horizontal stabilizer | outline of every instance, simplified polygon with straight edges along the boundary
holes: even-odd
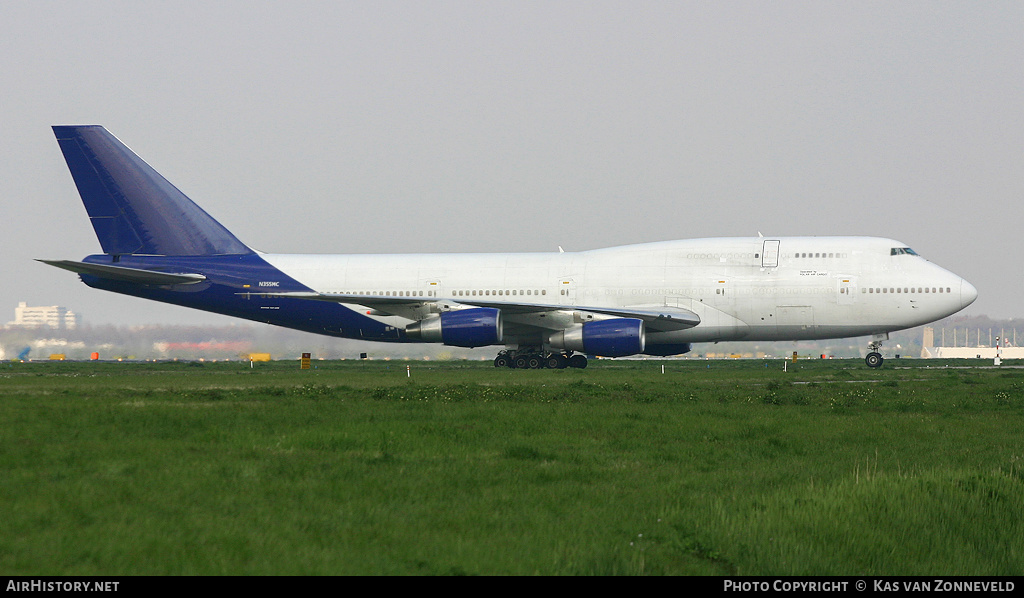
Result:
[[[171,273],[122,267],[65,260],[36,260],[46,264],[81,274],[86,274],[106,279],[143,284],[161,285],[180,284],[194,284],[206,280],[205,275],[193,273]]]

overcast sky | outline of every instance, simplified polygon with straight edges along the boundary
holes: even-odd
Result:
[[[32,259],[77,259],[101,251],[49,126],[56,124],[102,124],[247,244],[262,251],[328,253],[483,252],[579,250],[638,242],[711,236],[869,235],[895,238],[975,284],[981,296],[964,314],[1024,318],[1024,280],[1016,253],[1024,211],[1024,2],[1010,2],[497,2],[183,2],[0,2],[0,194],[3,200],[0,323],[12,319],[16,303],[68,306],[90,323],[229,323],[229,319],[89,289],[73,275]]]

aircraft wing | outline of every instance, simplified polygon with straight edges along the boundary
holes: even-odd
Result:
[[[42,260],[37,261],[53,266],[81,274],[85,274],[107,279],[143,284],[160,285],[185,284],[194,284],[206,280],[205,275],[194,273],[173,273],[82,262],[67,260]]]
[[[283,293],[244,293],[247,295],[304,299],[361,305],[384,314],[401,315],[396,308],[408,307],[433,303],[443,303],[495,308],[509,314],[531,314],[560,311],[569,312],[584,312],[624,318],[635,318],[643,320],[649,329],[657,331],[669,331],[687,329],[698,325],[701,320],[696,313],[682,308],[666,306],[611,307],[574,306],[481,300],[477,298],[439,299],[418,297],[399,297],[307,292],[285,292]]]

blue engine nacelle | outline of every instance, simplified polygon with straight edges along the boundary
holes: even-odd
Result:
[[[549,338],[549,344],[555,348],[577,351],[590,355],[613,357],[619,357],[638,354],[645,351],[645,332],[643,320],[631,318],[617,318],[586,323],[582,325],[552,334]]]
[[[427,319],[408,325],[405,330],[408,337],[428,342],[440,342],[447,345],[471,348],[501,343],[503,339],[503,329],[500,310],[492,308],[472,308],[445,312],[436,317]]]

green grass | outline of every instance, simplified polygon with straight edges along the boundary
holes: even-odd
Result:
[[[496,370],[487,364],[411,362],[411,378],[404,362],[321,362],[306,372],[293,363],[152,363],[41,363],[0,365],[0,569],[11,575],[612,574],[849,575],[1019,575],[1024,573],[1024,442],[1024,370],[945,366],[962,362],[891,360],[877,372],[858,361],[798,361],[783,372],[779,361],[663,362],[599,361],[586,370],[536,371]]]

